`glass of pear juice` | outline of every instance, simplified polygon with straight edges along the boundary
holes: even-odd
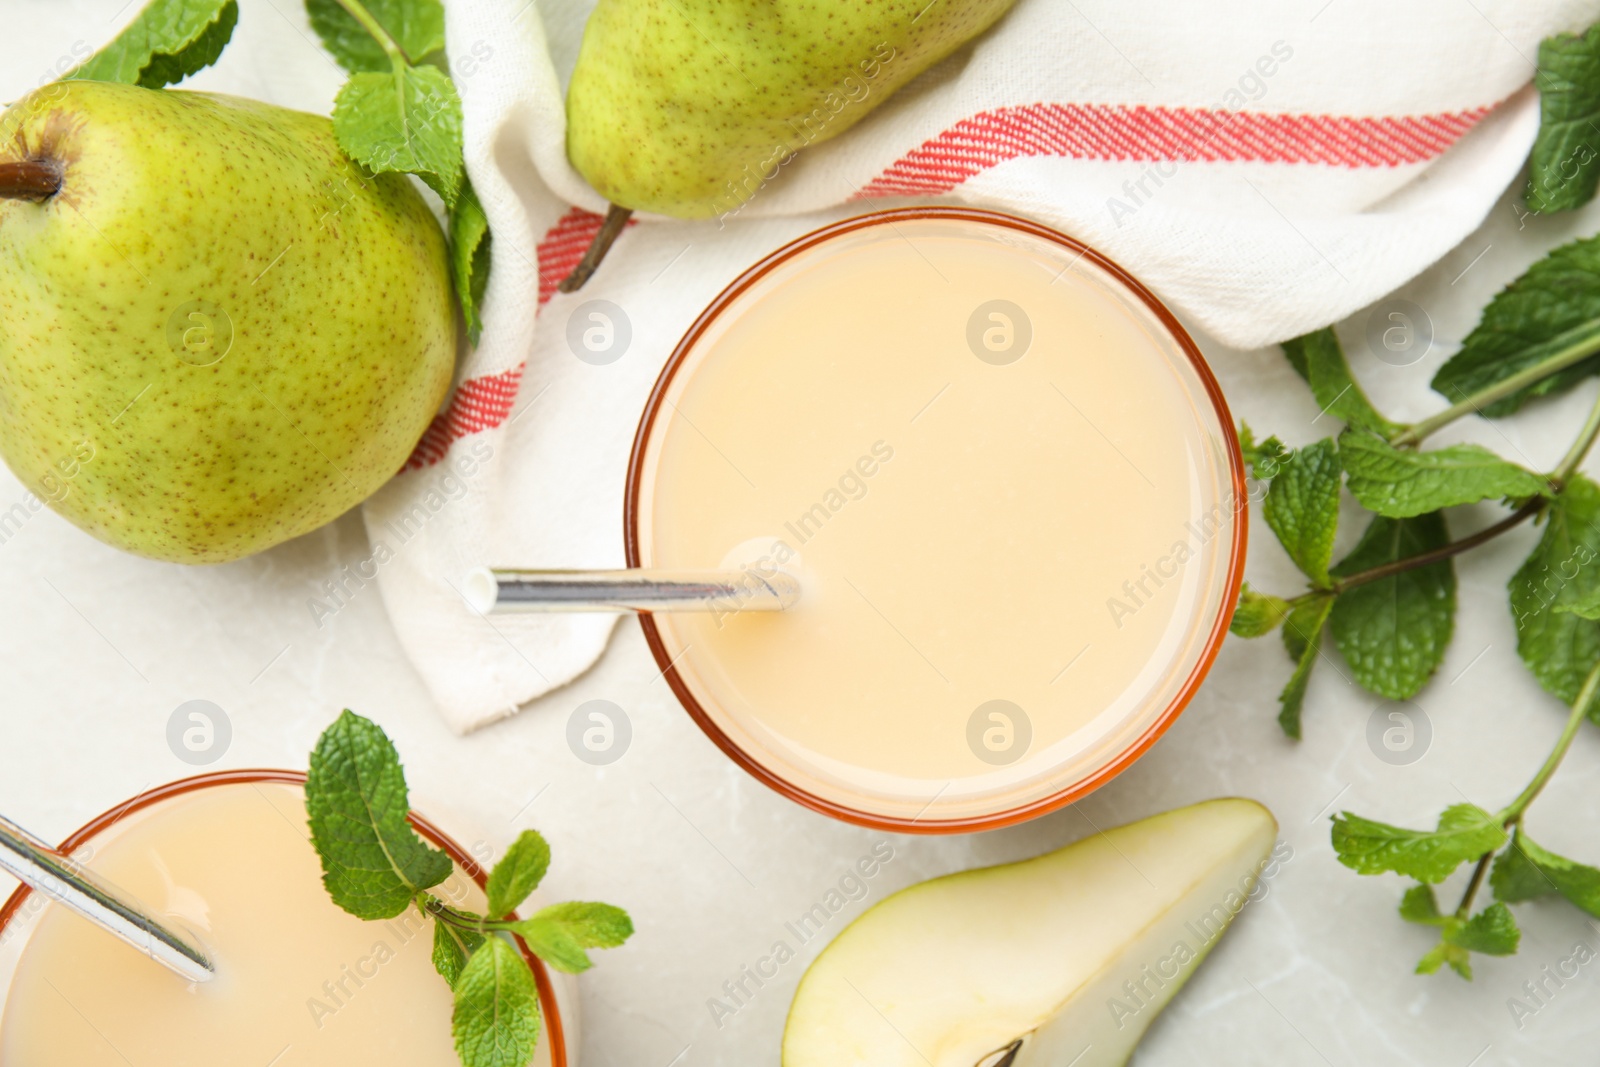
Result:
[[[1246,534],[1244,476],[1237,437],[1223,396],[1191,337],[1153,295],[1113,262],[1060,233],[1016,217],[947,206],[880,211],[824,227],[775,252],[735,280],[692,325],[661,372],[636,434],[626,482],[624,527],[628,565],[647,576],[714,567],[745,575],[766,610],[740,610],[737,595],[690,611],[640,611],[651,654],[683,706],[712,740],[755,777],[801,804],[850,822],[906,832],[964,832],[1011,824],[1061,807],[1109,780],[1153,744],[1194,694],[1224,637],[1241,579]],[[504,596],[517,572],[500,572],[501,610],[529,610]],[[800,593],[776,612],[778,581]]]
[[[4,1067],[127,1067],[128,1063],[183,1067],[217,1065],[438,1067],[459,1062],[451,1039],[452,990],[432,967],[432,925],[413,910],[388,922],[365,922],[338,909],[323,887],[319,861],[310,840],[300,771],[242,770],[201,775],[148,790],[97,817],[63,842],[59,849],[145,902],[161,917],[196,934],[216,962],[216,978],[195,985],[24,886],[0,906],[0,987],[6,990],[0,1025],[0,1064]],[[533,1067],[567,1067],[575,1017],[570,977],[550,972],[530,954],[544,1020]],[[463,907],[482,910],[485,872],[462,846],[415,813],[411,823],[424,838],[450,855],[456,871],[436,892]]]

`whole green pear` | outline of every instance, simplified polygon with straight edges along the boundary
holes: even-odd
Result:
[[[70,80],[36,89],[0,117],[0,453],[23,484],[67,518],[103,541],[155,559],[192,563],[233,560],[312,530],[361,502],[397,472],[438,408],[452,376],[457,331],[443,233],[425,203],[403,175],[367,175],[342,153],[326,118],[226,96]]]
[[[883,0],[847,4],[824,0],[599,0],[587,23],[567,98],[569,160],[613,205],[683,218],[704,218],[736,212],[799,150],[847,131],[910,79],[989,27],[1014,0]]]

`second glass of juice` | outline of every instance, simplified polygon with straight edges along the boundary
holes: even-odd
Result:
[[[676,695],[711,738],[755,776],[809,807],[858,823],[913,832],[974,830],[1015,822],[1061,806],[1107,780],[1151,745],[1195,692],[1225,632],[1240,580],[1245,535],[1242,462],[1226,405],[1198,350],[1170,312],[1116,265],[1052,230],[1008,216],[955,208],[909,208],[850,219],[803,238],[748,271],[696,322],[663,371],[639,429],[628,479],[626,529],[631,567],[784,569],[803,583],[800,605],[782,613],[645,615],[646,639]]]

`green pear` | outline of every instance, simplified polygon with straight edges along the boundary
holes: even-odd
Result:
[[[1221,937],[1262,876],[1273,869],[1276,824],[1269,811],[1251,800],[1228,798],[1201,803],[1108,831],[1031,860],[950,875],[910,887],[878,903],[838,935],[808,968],[793,999],[783,1039],[783,1067],[1109,1067],[1126,1063],[1146,1029]]]
[[[614,207],[593,255],[564,287],[568,291],[583,283],[632,209],[691,219],[730,215],[743,207],[800,149],[846,132],[912,78],[988,28],[1015,0],[879,0],[864,4],[815,3],[808,0],[599,0],[588,20],[567,95],[567,150],[571,163]]]
[[[234,97],[70,80],[37,89],[0,117],[0,419],[0,453],[21,481],[66,518],[107,543],[156,559],[192,563],[232,560],[315,529],[365,499],[398,471],[443,399],[453,372],[457,329],[442,231],[425,203],[403,175],[367,176],[340,151],[328,119]]]

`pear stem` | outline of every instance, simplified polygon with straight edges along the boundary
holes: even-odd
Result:
[[[574,269],[558,286],[558,290],[563,293],[575,292],[585,285],[605,257],[611,246],[624,228],[632,213],[631,209],[611,204],[599,231],[587,251]]]
[[[27,160],[0,163],[0,198],[42,201],[56,194],[62,186],[63,174],[61,164],[52,160]]]

